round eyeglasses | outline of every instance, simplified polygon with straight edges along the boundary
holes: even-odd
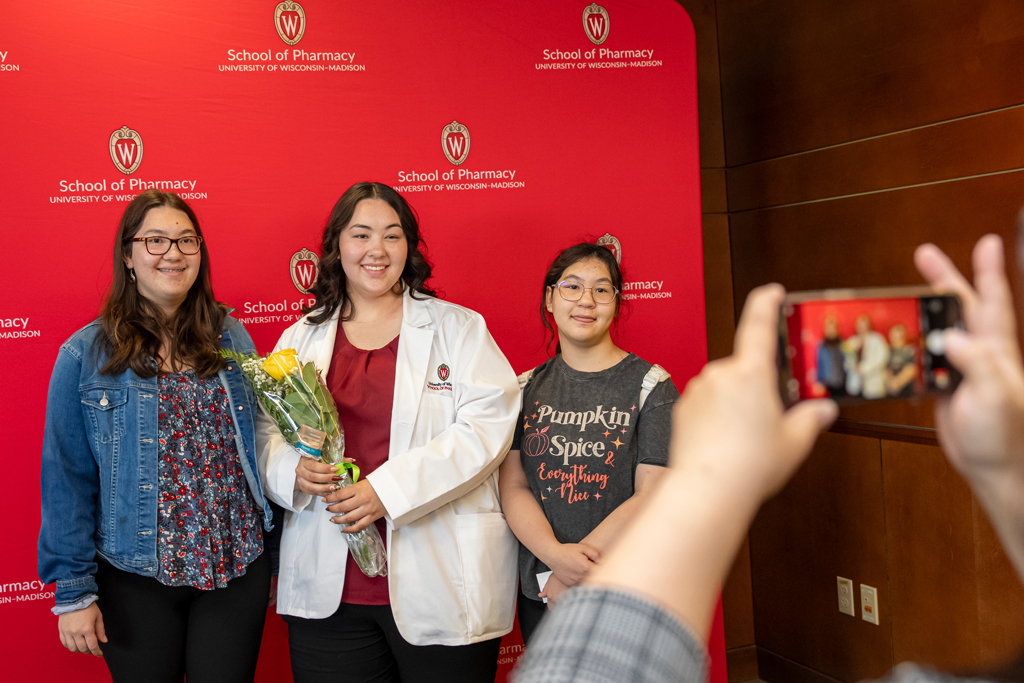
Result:
[[[581,300],[587,290],[591,291],[593,301],[598,304],[608,304],[613,302],[620,291],[608,284],[600,284],[593,287],[585,287],[580,283],[568,281],[563,281],[554,286],[564,300],[575,302]]]
[[[164,255],[168,253],[172,245],[177,245],[179,252],[183,255],[194,255],[199,252],[202,241],[201,237],[195,235],[191,235],[174,239],[161,236],[155,236],[139,238],[132,238],[130,242],[143,242],[148,253],[152,255]]]

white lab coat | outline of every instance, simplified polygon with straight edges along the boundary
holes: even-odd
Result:
[[[886,396],[886,388],[884,380],[884,370],[889,358],[890,353],[888,344],[882,334],[869,330],[863,337],[855,335],[849,338],[844,344],[849,350],[847,357],[847,392],[852,395],[861,395],[866,399],[878,399]]]
[[[390,602],[399,631],[413,645],[463,645],[498,637],[512,630],[517,586],[517,543],[500,509],[497,469],[509,447],[521,402],[516,375],[489,333],[482,315],[434,298],[415,299],[405,293],[398,352],[388,461],[367,477],[387,510]],[[300,456],[285,440],[273,422],[261,411],[257,426],[259,462],[270,497],[285,508],[277,602],[279,613],[308,618],[325,618],[337,611],[345,579],[347,545],[321,499],[295,490],[295,468]],[[338,314],[322,325],[307,325],[304,317],[284,332],[275,349],[294,348],[302,361],[312,361],[326,374],[331,361],[339,319]],[[448,366],[448,389],[438,373],[441,365]]]

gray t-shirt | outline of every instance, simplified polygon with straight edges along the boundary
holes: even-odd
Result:
[[[538,366],[524,390],[522,411],[511,449],[518,450],[527,480],[560,543],[578,543],[633,494],[637,464],[667,466],[672,406],[679,394],[670,379],[654,386],[641,410],[639,406],[642,381],[653,365],[631,354],[614,366],[599,372],[578,372],[567,365],[559,355]],[[549,569],[520,543],[519,564],[522,593],[539,602],[536,574]]]

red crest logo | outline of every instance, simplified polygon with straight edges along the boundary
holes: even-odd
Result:
[[[613,253],[617,264],[621,265],[622,251],[621,243],[617,238],[606,232],[603,236],[596,241],[597,245],[606,247]]]
[[[454,120],[452,123],[445,126],[442,131],[441,138],[442,149],[447,159],[455,166],[461,165],[467,159],[470,148],[470,135],[467,127]]]
[[[111,133],[108,144],[112,161],[119,171],[127,175],[134,173],[140,166],[143,154],[143,145],[141,137],[138,132],[125,126]]]
[[[449,376],[450,372],[449,368],[446,364],[442,364],[438,366],[437,374],[439,378],[442,382],[446,381]]]
[[[315,283],[320,269],[318,256],[310,250],[304,248],[292,255],[289,268],[293,284],[300,293],[309,294],[312,287]]]
[[[275,26],[279,36],[288,46],[295,46],[303,37],[306,25],[306,18],[304,10],[300,4],[291,0],[287,0],[278,4],[275,9],[274,18]]]
[[[583,22],[585,33],[590,41],[596,45],[600,45],[607,39],[610,27],[610,19],[607,10],[596,3],[593,3],[585,8],[583,14]]]

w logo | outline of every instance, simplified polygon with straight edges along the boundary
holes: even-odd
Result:
[[[601,45],[607,38],[610,26],[610,19],[608,13],[605,8],[595,3],[593,3],[584,10],[583,17],[583,21],[585,32],[590,41],[596,45]]]
[[[278,4],[275,9],[274,22],[279,36],[287,45],[292,46],[297,44],[303,36],[306,24],[306,19],[304,10],[300,4],[291,0],[287,0]]]
[[[127,140],[118,140],[115,144],[115,150],[118,158],[122,165],[129,167],[133,164],[138,150],[138,146],[135,140],[129,139]]]
[[[465,161],[468,156],[471,141],[469,131],[463,124],[453,121],[452,123],[445,126],[442,131],[441,140],[443,152],[448,160],[455,166],[461,165]]]
[[[449,376],[450,372],[449,366],[442,364],[438,366],[437,372],[439,379],[443,382],[447,380]]]
[[[138,132],[124,126],[111,134],[108,143],[110,156],[117,169],[127,175],[134,173],[140,166],[143,154],[143,145],[141,137]]]
[[[303,294],[308,294],[315,283],[319,273],[319,259],[316,253],[304,248],[291,256],[289,269],[294,286]]]

